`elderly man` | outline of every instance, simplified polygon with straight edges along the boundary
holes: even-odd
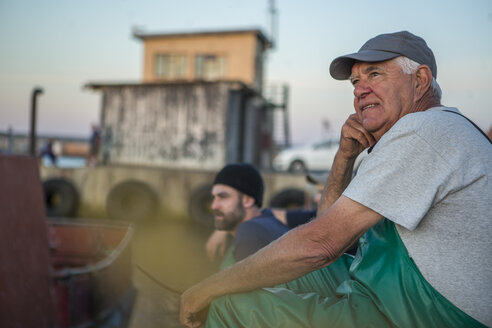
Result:
[[[492,290],[491,249],[492,193],[492,147],[489,140],[454,108],[443,107],[440,103],[440,89],[436,82],[437,67],[433,53],[423,39],[407,32],[379,35],[366,42],[358,52],[337,58],[331,64],[330,73],[337,80],[349,79],[354,87],[354,105],[356,113],[350,116],[343,127],[341,141],[316,219],[291,231],[250,257],[192,287],[182,295],[181,321],[191,327],[200,326],[195,315],[213,300],[206,323],[210,326],[327,327],[478,327],[492,324]],[[335,291],[323,291],[323,283],[311,290],[296,290],[293,279],[310,276],[310,272],[326,270],[359,237],[359,251],[348,269],[349,278],[339,284]],[[351,172],[355,158],[365,147],[372,147],[353,180]],[[265,289],[283,283],[282,287]]]

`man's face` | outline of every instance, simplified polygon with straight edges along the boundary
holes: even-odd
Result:
[[[241,201],[243,195],[234,188],[221,184],[215,184],[212,189],[213,202],[211,207],[215,216],[215,229],[219,230],[232,231],[236,229],[238,225],[245,217],[245,210]]]
[[[378,140],[402,117],[411,112],[414,107],[414,78],[415,74],[404,74],[396,61],[392,60],[374,63],[356,62],[352,68],[352,72],[350,80],[354,86],[354,106],[364,128],[374,136]]]

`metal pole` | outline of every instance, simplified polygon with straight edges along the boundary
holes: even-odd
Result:
[[[285,146],[290,148],[291,144],[291,139],[290,134],[288,110],[289,92],[289,88],[286,84],[283,87],[283,102],[284,122],[284,128]]]
[[[271,29],[270,34],[272,46],[273,50],[276,46],[277,38],[277,11],[275,7],[275,2],[274,0],[270,0],[269,2],[270,8],[269,6],[270,20],[270,27]]]
[[[11,126],[10,126],[8,130],[8,153],[11,154],[14,152],[14,141],[13,130]]]
[[[37,96],[41,94],[44,92],[42,88],[38,87],[37,87],[32,90],[31,104],[30,127],[30,155],[32,156],[36,156],[36,123],[37,101]]]

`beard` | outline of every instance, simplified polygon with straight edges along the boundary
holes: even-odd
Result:
[[[224,213],[220,211],[214,211],[214,215],[216,215],[215,222],[215,229],[218,230],[231,231],[235,229],[240,222],[244,219],[245,215],[245,210],[241,202],[239,200],[237,205],[233,211],[228,213]],[[217,216],[221,216],[221,219],[217,219]]]

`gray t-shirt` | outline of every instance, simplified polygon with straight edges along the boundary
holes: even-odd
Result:
[[[492,325],[492,146],[486,138],[464,118],[458,115],[442,111],[444,106],[404,116],[382,137],[360,166],[358,173],[344,192],[345,196],[375,211],[396,223],[397,230],[409,253],[427,281],[446,298],[466,313],[488,326]],[[457,111],[455,107],[446,109]]]

